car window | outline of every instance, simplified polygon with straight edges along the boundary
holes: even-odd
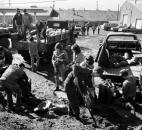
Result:
[[[135,40],[135,37],[133,36],[109,36],[108,39],[110,41],[122,41]]]

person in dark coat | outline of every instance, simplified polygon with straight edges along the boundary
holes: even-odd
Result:
[[[65,87],[65,90],[67,94],[67,96],[69,100],[69,115],[74,116],[77,118],[75,119],[80,119],[80,110],[79,108],[84,105],[85,105],[84,98],[83,100],[83,95],[86,95],[87,91],[87,87],[91,88],[92,86],[93,88],[92,79],[92,71],[88,69],[80,67],[75,65],[74,67],[73,65],[73,69],[69,74],[66,79],[64,83]]]
[[[21,34],[22,36],[23,32],[23,27],[22,18],[22,14],[20,13],[20,9],[17,9],[17,13],[14,15],[13,20],[13,26],[16,30],[18,33],[19,34]]]
[[[40,19],[39,21],[37,21],[36,25],[37,35],[39,39],[43,39],[42,38],[44,39],[44,43],[46,43],[46,23],[42,22]]]

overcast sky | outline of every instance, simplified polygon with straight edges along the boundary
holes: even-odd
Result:
[[[55,9],[60,9],[58,8],[65,9],[69,9],[73,8],[78,9],[85,9],[83,8],[90,10],[88,9],[93,10],[97,8],[97,2],[98,4],[98,8],[101,10],[107,10],[109,9],[114,10],[118,10],[118,5],[120,6],[127,0],[55,0]],[[22,6],[26,8],[27,8],[32,5],[35,5],[41,7],[49,7],[53,5],[53,2],[50,2],[53,0],[0,0],[0,4],[4,6],[5,6],[9,7],[8,6],[9,1],[11,1],[11,7],[18,7]],[[16,3],[18,4],[15,4]]]

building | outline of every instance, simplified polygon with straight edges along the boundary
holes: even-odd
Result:
[[[109,11],[97,10],[77,10],[73,9],[63,10],[61,9],[57,11],[59,14],[59,20],[66,20],[70,22],[71,22],[71,21],[76,23],[80,22],[84,21],[83,22],[102,23],[110,21],[114,21],[118,20],[119,11],[118,13],[118,11],[114,11],[108,10]]]
[[[121,5],[120,12],[120,23],[121,25],[125,25],[133,27],[136,27],[138,29],[142,29],[142,0],[126,0],[122,6]]]
[[[58,13],[52,8],[40,9],[42,8],[26,8],[28,13],[31,14],[34,20],[35,23],[37,21],[35,20],[40,20],[45,21],[53,19],[56,19],[58,17]],[[15,15],[16,11],[16,8],[0,8],[0,21],[1,25],[7,25],[12,24],[12,20],[14,15]],[[21,12],[22,14],[24,9],[24,8],[20,8]]]

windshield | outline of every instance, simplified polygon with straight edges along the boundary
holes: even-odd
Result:
[[[135,40],[137,39],[133,36],[128,35],[130,36],[128,36],[124,35],[126,36],[122,35],[124,36],[120,35],[115,36],[117,35],[113,35],[108,37],[108,41],[124,41]]]

